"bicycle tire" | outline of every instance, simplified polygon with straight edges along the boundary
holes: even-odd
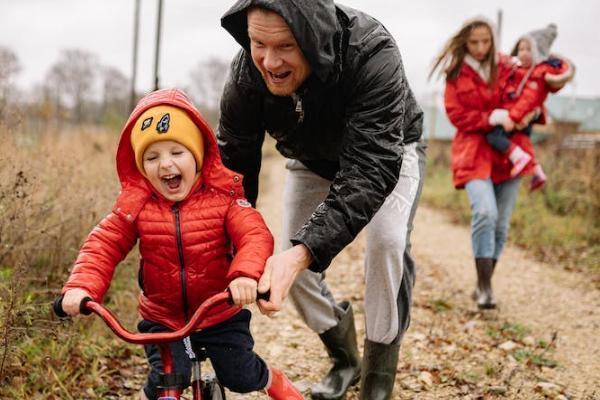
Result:
[[[226,400],[224,388],[223,387],[218,380],[215,375],[203,376],[202,391],[203,400]]]

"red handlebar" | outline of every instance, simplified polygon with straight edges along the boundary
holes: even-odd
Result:
[[[188,336],[192,333],[198,324],[198,322],[204,318],[207,311],[212,308],[223,303],[230,301],[230,293],[226,291],[217,294],[205,301],[196,311],[186,325],[177,331],[156,333],[133,333],[124,328],[115,316],[107,309],[97,302],[89,301],[85,304],[85,307],[101,317],[109,328],[119,337],[127,342],[135,344],[155,344],[179,341]]]

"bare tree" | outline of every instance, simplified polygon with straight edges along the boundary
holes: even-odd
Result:
[[[102,99],[101,116],[104,122],[113,122],[114,119],[125,119],[128,114],[130,87],[129,79],[119,70],[113,67],[107,66],[102,67]]]
[[[10,49],[0,45],[0,119],[4,119],[7,107],[12,101],[11,97],[15,90],[12,80],[13,80],[14,76],[20,72],[21,68],[17,55]]]
[[[86,105],[92,98],[98,67],[97,57],[93,54],[84,50],[78,49],[70,49],[62,51],[57,61],[51,67],[47,74],[47,83],[58,110],[65,106],[70,107],[73,111],[75,122],[80,123],[89,118],[85,118],[85,109]]]
[[[213,57],[205,61],[201,62],[191,71],[190,75],[192,83],[192,96],[197,104],[204,109],[219,113],[218,112],[220,100],[229,69],[229,63],[219,58]]]

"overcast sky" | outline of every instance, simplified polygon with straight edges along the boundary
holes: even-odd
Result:
[[[530,30],[543,27],[552,21],[558,25],[558,35],[552,51],[569,56],[578,67],[575,82],[563,90],[562,94],[582,96],[600,96],[600,41],[597,26],[600,15],[600,2],[593,0],[570,1],[562,0],[531,1],[527,0],[488,1],[468,0],[439,1],[429,0],[345,0],[340,3],[363,10],[383,22],[396,38],[400,48],[408,78],[414,90],[420,97],[442,86],[440,81],[427,82],[427,76],[432,59],[466,18],[476,15],[483,15],[496,21],[497,9],[503,9],[501,48],[507,53],[520,35]],[[131,72],[134,0],[0,0],[0,46],[10,47],[17,55],[23,68],[16,83],[25,90],[43,81],[46,71],[57,58],[61,49],[79,48],[94,52],[103,64],[116,67],[129,77]],[[238,49],[237,43],[220,27],[220,17],[234,2],[230,0],[164,0],[163,17],[163,34],[160,67],[161,86],[180,86],[189,84],[189,73],[196,64],[213,56],[229,60]],[[141,0],[140,46],[137,87],[142,92],[152,88],[153,61],[157,8],[158,0]]]

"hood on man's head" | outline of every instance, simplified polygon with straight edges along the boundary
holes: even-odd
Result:
[[[335,72],[336,54],[339,50],[338,46],[340,28],[336,15],[336,8],[333,0],[239,0],[221,17],[221,26],[226,29],[243,48],[246,52],[250,54],[250,47],[247,29],[247,10],[252,7],[261,7],[274,12],[281,16],[289,26],[304,55],[308,61],[316,77],[322,82],[328,82]]]

